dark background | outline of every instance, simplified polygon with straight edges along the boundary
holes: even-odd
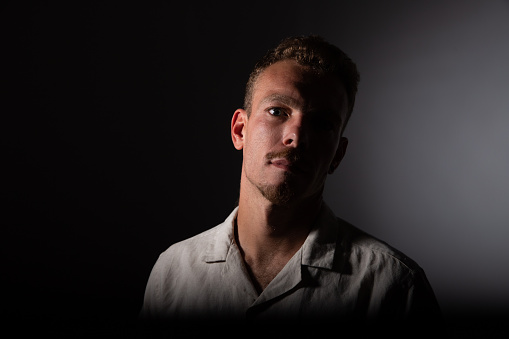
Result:
[[[342,48],[357,62],[362,77],[356,107],[345,135],[351,140],[345,160],[328,184],[325,199],[337,214],[408,254],[424,268],[447,317],[459,332],[472,334],[472,318],[480,321],[483,335],[498,327],[508,310],[509,166],[509,66],[509,5],[507,1],[448,1],[431,4],[425,1],[348,1],[150,2],[12,2],[1,5],[2,83],[1,143],[4,174],[1,188],[2,204],[3,318],[27,331],[42,329],[71,336],[130,331],[140,308],[148,275],[159,253],[172,244],[222,222],[236,205],[242,157],[231,145],[229,126],[234,109],[242,106],[244,85],[255,61],[287,35],[319,34]]]

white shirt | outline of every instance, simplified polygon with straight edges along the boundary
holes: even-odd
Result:
[[[365,233],[337,217],[324,203],[316,222],[302,246],[264,290],[258,294],[247,272],[239,249],[234,239],[234,222],[238,207],[219,225],[193,237],[173,245],[160,255],[152,270],[146,288],[143,307],[140,316],[144,319],[174,320],[203,319],[236,319],[243,321],[294,319],[322,320],[331,318],[344,319],[391,319],[398,320],[439,316],[438,303],[423,270],[411,259],[385,243]]]

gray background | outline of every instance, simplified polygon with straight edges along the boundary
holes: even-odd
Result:
[[[351,144],[339,169],[329,180],[324,198],[338,215],[405,252],[424,268],[448,319],[464,319],[467,327],[471,318],[507,316],[509,305],[508,229],[509,211],[509,66],[509,5],[507,1],[473,1],[348,1],[166,2],[142,3],[109,2],[71,3],[12,3],[2,5],[0,22],[4,49],[4,106],[1,139],[6,171],[2,185],[4,235],[1,239],[7,289],[4,311],[14,320],[38,321],[54,331],[80,333],[86,330],[120,328],[133,322],[141,305],[146,279],[159,253],[174,243],[220,223],[236,204],[240,175],[241,155],[231,144],[229,125],[234,110],[242,105],[244,83],[255,61],[287,35],[318,34],[342,48],[356,61],[362,76],[355,111],[345,133]]]
[[[353,11],[342,12],[340,5],[329,11],[320,30],[330,39],[344,47],[358,63],[362,79],[354,115],[346,133],[352,143],[339,173],[330,181],[326,196],[338,214],[392,244],[412,257],[425,269],[445,312],[456,312],[459,307],[507,307],[509,301],[509,158],[509,3],[502,1],[466,1],[461,3],[447,1],[430,3],[416,2],[407,3],[381,2],[379,6],[356,7]],[[349,38],[349,27],[355,27],[355,34]],[[335,16],[338,24],[331,24]]]

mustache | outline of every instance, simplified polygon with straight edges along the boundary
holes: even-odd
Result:
[[[288,149],[280,151],[273,152],[269,152],[266,156],[267,160],[269,161],[275,158],[284,158],[288,160],[289,162],[294,163],[298,162],[302,160],[302,154],[297,150],[293,148],[292,149]]]

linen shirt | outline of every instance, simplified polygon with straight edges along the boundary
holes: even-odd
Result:
[[[161,254],[153,267],[146,287],[143,306],[140,315],[142,319],[162,320],[217,319],[235,319],[241,321],[296,319],[318,320],[331,319],[393,319],[397,320],[439,317],[440,310],[435,296],[422,268],[415,262],[399,251],[339,218],[338,219],[324,202],[319,214],[304,243],[277,275],[261,293],[257,292],[247,271],[234,235],[234,223],[238,207],[220,224],[202,233],[173,245]]]

